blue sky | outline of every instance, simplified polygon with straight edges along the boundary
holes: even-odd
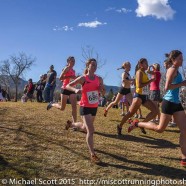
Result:
[[[35,64],[25,76],[26,79],[31,78],[35,81],[39,80],[39,75],[47,72],[52,63],[59,76],[62,68],[66,65],[66,60],[69,55],[74,56],[76,60],[75,71],[81,74],[84,67],[82,53],[82,48],[89,46],[94,49],[95,53],[99,54],[100,59],[105,60],[107,64],[96,72],[103,77],[106,85],[120,85],[120,76],[123,70],[117,71],[116,69],[125,61],[130,61],[132,65],[131,75],[134,75],[134,69],[137,62],[141,57],[147,58],[150,64],[157,62],[162,62],[164,59],[164,54],[173,49],[179,49],[186,55],[186,0],[100,0],[98,1],[86,0],[0,0],[0,61],[7,59],[10,55],[22,52],[37,58]]]

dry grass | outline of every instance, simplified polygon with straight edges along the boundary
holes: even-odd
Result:
[[[94,136],[96,152],[103,162],[101,165],[92,165],[89,160],[89,155],[85,141],[85,134],[81,132],[76,132],[72,131],[66,132],[64,128],[66,120],[70,118],[71,109],[68,104],[65,113],[53,108],[49,111],[46,111],[46,104],[40,104],[35,102],[31,103],[30,102],[23,104],[19,102],[17,103],[10,102],[4,103],[0,102],[0,179],[4,178],[31,179],[37,178],[48,179],[61,179],[59,178],[75,179],[75,185],[78,185],[78,179],[143,179],[173,179],[178,180],[186,177],[186,170],[179,165],[180,149],[178,144],[179,140],[179,132],[178,128],[169,128],[162,134],[158,134],[151,131],[147,131],[147,135],[144,135],[138,130],[133,131],[130,135],[126,133],[128,124],[126,124],[123,131],[125,135],[119,139],[116,134],[116,125],[121,119],[119,110],[115,109],[111,109],[107,118],[103,117],[103,108],[99,108],[95,125],[96,132]],[[143,109],[145,114],[147,111]],[[74,185],[72,183],[68,185]]]

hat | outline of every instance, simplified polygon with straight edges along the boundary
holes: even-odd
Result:
[[[50,68],[54,68],[53,64],[52,66],[51,64]]]

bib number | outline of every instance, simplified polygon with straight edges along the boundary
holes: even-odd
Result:
[[[92,92],[87,92],[87,96],[89,104],[94,104],[98,103],[99,95],[98,96],[98,91],[90,91]]]

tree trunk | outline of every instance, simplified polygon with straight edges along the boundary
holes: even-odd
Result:
[[[18,84],[17,81],[15,85],[16,89],[16,91],[15,94],[16,92],[15,97],[15,102],[17,102],[18,90]]]

